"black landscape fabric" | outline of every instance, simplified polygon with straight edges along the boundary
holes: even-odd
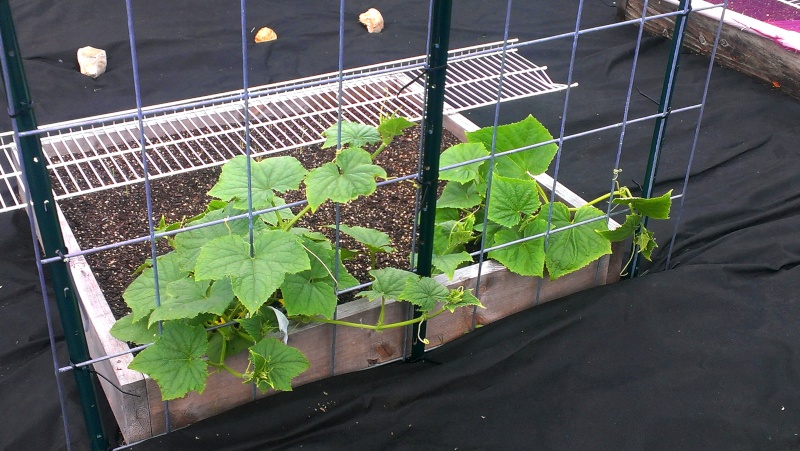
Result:
[[[529,310],[483,328],[430,353],[425,363],[397,364],[320,381],[251,403],[181,430],[128,447],[133,450],[358,449],[800,449],[800,294],[800,180],[800,103],[736,72],[715,67],[683,208],[674,207],[672,220],[652,223],[660,244],[644,277],[582,292]],[[135,107],[124,1],[11,1],[37,117],[44,124]],[[18,212],[0,215],[0,310],[4,324],[0,340],[0,449],[66,449],[66,445],[27,217]],[[133,2],[144,105],[150,105],[240,88],[242,72],[238,2],[148,1]],[[338,2],[283,1],[248,3],[247,32],[267,25],[278,31],[278,42],[249,46],[250,81],[253,86],[336,70]],[[580,36],[565,131],[570,134],[622,121],[638,27],[628,26]],[[347,1],[344,66],[353,67],[424,53],[428,2],[389,0],[377,3]],[[558,179],[587,199],[608,191],[619,137],[619,128],[564,142]],[[513,6],[510,36],[533,40],[574,30],[577,2],[517,2]],[[505,2],[463,0],[454,5],[452,48],[502,39]],[[699,111],[671,114],[655,193],[680,190],[689,160]],[[639,52],[631,117],[655,113],[664,73],[669,41],[644,35]],[[627,126],[619,179],[630,187],[642,182],[654,122],[646,121]],[[564,92],[501,105],[500,124],[533,114],[557,135],[563,113]],[[520,51],[561,83],[567,80],[572,37],[543,41]],[[708,64],[706,57],[683,54],[673,109],[700,103]],[[77,73],[75,51],[88,44],[109,52],[109,72],[94,80]],[[62,375],[73,450],[88,447],[71,375]],[[615,23],[615,7],[603,0],[584,3],[581,29]],[[380,8],[388,22],[383,34],[369,36],[354,19],[371,5]],[[493,106],[467,113],[480,126],[493,124]],[[678,215],[681,220],[666,272],[670,240]],[[66,365],[64,338],[58,333],[59,365]],[[3,130],[10,129],[9,118],[2,118]]]

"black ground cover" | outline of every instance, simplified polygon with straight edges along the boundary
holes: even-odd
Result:
[[[716,67],[669,270],[663,273],[675,220],[653,225],[661,244],[647,276],[583,292],[511,317],[430,353],[430,363],[398,364],[321,381],[235,409],[230,413],[133,447],[137,449],[538,449],[790,449],[800,447],[800,345],[798,291],[800,287],[800,193],[798,148],[800,103],[732,71]],[[134,106],[123,2],[46,2],[12,1],[38,119],[43,123],[114,111]],[[17,213],[0,216],[0,309],[4,323],[0,344],[0,447],[7,449],[63,449],[65,445],[41,299],[25,214]],[[238,4],[134,1],[145,104],[153,104],[241,87]],[[337,5],[288,1],[251,4],[247,28],[271,25],[280,37],[274,44],[250,47],[251,83],[258,84],[336,70]],[[572,133],[621,121],[636,36],[635,26],[580,37],[566,131]],[[345,64],[350,67],[423,53],[427,4],[393,0],[380,7],[389,22],[383,34],[369,37],[353,20],[347,23]],[[588,199],[607,190],[619,138],[619,129],[565,142],[558,179]],[[576,7],[554,2],[515,2],[510,36],[528,39],[572,31]],[[453,47],[494,41],[502,36],[503,2],[456,2]],[[672,114],[656,193],[679,187],[686,171],[697,112]],[[649,97],[658,98],[668,46],[663,39],[646,37],[642,42],[635,87]],[[653,123],[648,121],[627,128],[621,164],[623,183],[642,182]],[[557,134],[562,113],[563,93],[502,105],[501,124],[533,114]],[[688,53],[682,59],[675,108],[699,103],[708,60]],[[522,51],[535,62],[548,65],[554,81],[566,80],[572,38],[544,42]],[[75,73],[74,51],[85,44],[107,49],[111,54],[108,73],[94,81]],[[74,449],[85,449],[86,442],[72,377],[64,376]],[[614,9],[599,0],[584,4],[582,28],[614,23]],[[633,115],[654,113],[656,106],[634,90]],[[484,108],[467,115],[480,126],[492,124],[494,108]],[[373,4],[346,2],[351,17]],[[60,364],[65,364],[63,340],[59,338]]]

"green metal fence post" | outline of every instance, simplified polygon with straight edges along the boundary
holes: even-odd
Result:
[[[67,254],[59,224],[44,155],[38,134],[19,138],[20,151],[24,173],[28,183],[28,196],[33,208],[45,259]],[[37,129],[18,45],[8,0],[0,0],[0,35],[2,39],[2,59],[8,75],[9,110],[18,133]],[[71,363],[90,359],[75,291],[68,267],[68,263],[63,260],[50,265],[51,277]],[[108,450],[108,441],[103,429],[96,388],[96,377],[86,369],[73,371],[77,385],[90,442],[93,450]]]
[[[419,251],[417,261],[417,273],[423,276],[430,276],[432,260],[437,188],[439,173],[439,160],[443,122],[443,112],[452,4],[452,0],[434,0],[432,9],[430,37],[428,44],[428,70],[426,81],[427,101],[425,107],[424,127],[422,131],[423,141],[423,154],[421,182],[422,195],[420,208]],[[415,361],[423,356],[425,349],[424,339],[426,331],[426,323],[414,324],[410,361]],[[414,316],[419,318],[420,312],[415,308]]]
[[[683,39],[688,20],[688,12],[676,16],[669,56],[667,62],[665,76],[658,108],[659,117],[656,118],[649,157],[642,189],[642,197],[647,198],[652,197],[658,167],[666,131],[667,124],[676,82]],[[639,272],[639,254],[635,253],[631,265],[630,277],[636,277]],[[688,11],[686,6],[690,5],[690,0],[681,0],[678,7],[678,11]],[[647,216],[643,221],[643,226],[647,225]]]

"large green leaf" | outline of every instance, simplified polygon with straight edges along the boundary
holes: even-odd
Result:
[[[462,252],[440,255],[433,254],[432,259],[432,265],[441,272],[447,275],[448,278],[452,280],[455,270],[463,263],[472,262],[472,257],[469,253],[462,251]]]
[[[481,142],[475,143],[465,143],[457,144],[445,150],[440,157],[440,167],[445,167],[464,162],[488,156],[489,153]],[[457,167],[458,168],[447,169],[440,172],[440,179],[453,181],[464,183],[477,180],[480,172],[480,168],[486,161],[484,160]]]
[[[149,318],[150,325],[160,321],[180,319],[190,319],[202,313],[211,313],[217,315],[222,315],[234,299],[234,294],[229,279],[223,279],[216,281],[209,289],[210,281],[196,281],[191,278],[185,278],[168,284],[166,299],[151,314]]]
[[[609,241],[596,231],[601,230],[607,230],[607,222],[605,218],[579,226],[553,232],[548,239],[548,246],[546,254],[546,265],[550,278],[554,279],[582,268],[602,256],[611,253],[611,246]],[[583,206],[577,210],[572,219],[567,206],[558,202],[553,204],[552,224],[555,229],[591,219],[606,216],[602,211],[592,206]],[[547,211],[548,206],[544,206],[542,212]]]
[[[250,312],[255,312],[266,302],[268,298],[283,282],[286,275],[310,269],[310,263],[307,255],[296,236],[288,232],[271,230],[261,232],[254,238],[253,249],[253,256],[250,255],[250,246],[245,238],[236,236],[224,236],[210,242],[200,251],[195,268],[195,278],[198,280],[231,278],[234,293]]]
[[[381,136],[379,132],[375,127],[368,125],[346,121],[343,121],[341,125],[341,147],[363,147],[364,145],[377,143],[381,141]],[[322,133],[327,138],[321,148],[337,147],[339,124],[334,124]]]
[[[349,226],[341,223],[339,228],[341,232],[349,236],[365,246],[372,252],[377,253],[383,252],[388,253],[396,251],[391,245],[391,239],[388,234],[371,228],[358,226]],[[328,226],[333,228],[334,226]]]
[[[431,278],[422,277],[417,280],[409,279],[399,297],[401,299],[409,302],[417,306],[424,312],[430,312],[436,307],[437,303],[446,303],[449,294],[449,290]]]
[[[624,204],[629,206],[636,212],[654,219],[668,219],[671,206],[671,199],[672,189],[662,196],[651,198],[627,197],[622,197],[613,199],[613,204]]]
[[[205,329],[201,325],[190,326],[180,322],[171,322],[163,324],[162,335],[153,345],[139,353],[129,365],[130,369],[147,374],[157,382],[161,391],[163,400],[168,400],[183,397],[190,391],[203,392],[208,374],[207,364],[203,358],[208,346]]]
[[[369,153],[359,148],[349,148],[340,152],[335,161],[327,163],[311,171],[306,178],[305,182],[307,189],[308,201],[314,211],[324,202],[329,199],[335,202],[344,203],[359,197],[372,194],[377,189],[376,177],[386,178],[386,172],[380,167],[373,164]]]
[[[419,276],[411,272],[393,268],[385,268],[383,269],[371,270],[370,273],[374,279],[371,289],[360,292],[358,296],[367,298],[371,301],[378,300],[400,299],[401,294],[405,288],[407,282],[419,280]]]
[[[489,201],[488,215],[489,219],[503,226],[510,227],[517,225],[523,217],[536,211],[541,205],[537,189],[537,182],[531,179],[526,180],[504,177],[496,174],[492,179],[492,188]]]
[[[253,366],[253,371],[247,374],[246,381],[255,383],[260,390],[266,391],[270,388],[285,391],[292,391],[291,380],[309,368],[309,362],[300,351],[283,343],[272,337],[266,337],[251,347],[249,351],[249,359]]]
[[[284,306],[289,316],[299,315],[314,316],[318,315],[330,319],[332,317],[337,304],[337,299],[333,287],[329,282],[310,279],[296,274],[288,274],[280,287],[284,302]]]
[[[148,322],[144,319],[134,322],[130,313],[115,322],[110,331],[111,335],[119,340],[127,342],[132,342],[141,345],[147,344],[155,342],[158,337],[158,327],[155,325],[148,327]]]
[[[545,259],[544,250],[544,237],[539,237],[489,252],[489,257],[501,263],[511,271],[521,275],[543,277]],[[538,219],[527,225],[520,231],[513,229],[502,229],[494,234],[494,246],[506,244],[520,239],[535,236],[546,231],[546,221]]]
[[[123,294],[123,298],[132,311],[131,320],[136,323],[149,315],[152,310],[156,308],[155,274],[153,268],[147,268],[129,285]],[[179,258],[175,251],[157,258],[159,298],[162,303],[167,297],[167,284],[188,277],[189,273],[181,269],[179,263]]]
[[[404,117],[400,116],[393,115],[389,116],[382,116],[379,124],[377,128],[383,142],[386,143],[391,142],[395,137],[403,134],[404,130],[415,125],[415,124]]]
[[[232,235],[247,236],[249,228],[249,222],[247,218],[243,218],[182,232],[177,234],[174,241],[181,268],[187,271],[194,270],[197,258],[203,246],[212,240],[224,236]],[[198,225],[225,218],[242,212],[229,205],[222,209],[214,210],[187,225]],[[254,221],[254,230],[258,231],[268,227],[261,221]]]
[[[437,201],[437,207],[448,208],[469,209],[477,206],[482,202],[483,198],[477,188],[476,183],[472,182],[465,184],[450,181],[444,188],[440,197]]]
[[[528,174],[537,175],[546,171],[559,147],[554,143],[544,145],[497,158],[494,169],[503,176],[524,179],[530,178]],[[513,150],[552,140],[552,136],[543,125],[531,116],[519,122],[498,127],[495,149],[497,153]],[[468,141],[473,143],[482,142],[487,149],[491,149],[493,130],[491,126],[467,134]]]
[[[274,191],[281,192],[298,189],[300,183],[306,175],[306,170],[298,160],[293,157],[285,156],[267,158],[258,162],[251,160],[251,182],[252,204],[255,211],[284,204],[276,202]],[[224,165],[218,181],[208,194],[214,197],[227,201],[234,200],[234,206],[245,211],[248,206],[247,199],[248,193],[247,156],[237,156]]]

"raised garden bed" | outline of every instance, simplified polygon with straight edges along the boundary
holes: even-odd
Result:
[[[595,286],[618,281],[622,260],[622,243],[615,243],[613,253],[576,272],[553,281],[544,279],[539,290],[539,279],[512,274],[500,264],[490,261],[483,262],[480,287],[475,287],[478,264],[458,269],[451,282],[443,275],[436,279],[448,287],[474,288],[486,309],[479,309],[473,314],[472,309],[459,309],[453,314],[440,315],[430,320],[428,326],[429,348],[449,342],[469,332],[475,324],[486,324],[535,305]],[[295,386],[333,375],[354,371],[403,358],[408,338],[403,329],[393,329],[381,332],[319,324],[294,329],[289,336],[290,344],[303,352],[311,364],[310,369],[293,380]],[[153,380],[127,368],[132,356],[124,354],[94,365],[96,370],[112,382],[100,381],[127,442],[132,442],[165,432],[165,406],[159,388]],[[81,303],[91,355],[96,358],[129,351],[128,345],[112,337],[109,332],[116,320],[85,257],[73,258],[70,263]],[[210,375],[203,395],[191,393],[186,397],[169,402],[170,426],[177,428],[219,413],[264,395],[225,372]],[[337,318],[354,322],[373,323],[378,316],[379,305],[361,299],[338,306]],[[478,128],[459,115],[448,117],[445,127],[456,136],[463,137],[465,132]],[[389,302],[385,314],[387,322],[404,320],[407,316],[407,305]],[[557,186],[557,198],[573,207],[583,205],[584,201],[562,186]],[[78,252],[79,246],[66,221],[61,221],[69,252]],[[536,178],[545,188],[553,185],[545,174]],[[236,357],[243,368],[246,364],[246,355],[242,354]],[[610,229],[618,225],[611,222]]]
[[[719,42],[715,58],[717,63],[744,73],[759,80],[796,98],[800,98],[800,52],[800,33],[781,27],[780,22],[772,23],[737,12],[735,6],[725,11]],[[720,0],[694,0],[690,3],[693,10],[687,23],[683,45],[693,51],[707,56],[711,54],[720,20],[723,20],[723,9],[713,6],[722,4]],[[617,15],[620,20],[641,19],[645,0],[625,0],[617,3]],[[645,29],[652,34],[671,38],[674,32],[675,16],[645,21]],[[657,0],[648,2],[645,17],[675,12],[679,5],[679,0]],[[792,10],[790,6],[781,4],[778,0],[766,0],[762,2],[752,2],[752,6],[763,11],[762,16],[770,16],[768,11],[780,8]],[[773,14],[773,20],[780,20],[779,14]]]

